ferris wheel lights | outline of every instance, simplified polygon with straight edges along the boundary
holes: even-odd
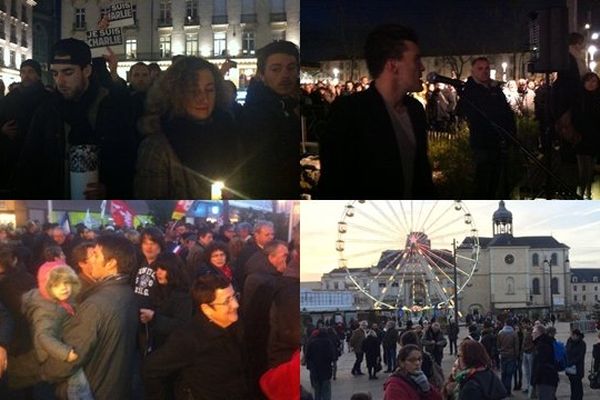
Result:
[[[348,204],[347,206],[346,204],[346,216],[349,217],[353,217],[354,215],[354,206],[352,204]]]
[[[339,253],[340,252],[344,251],[344,246],[345,244],[343,240],[337,240],[336,243],[336,249]]]
[[[462,205],[460,201],[456,201],[454,207],[454,208],[456,211],[460,211],[462,209]]]
[[[339,221],[341,222],[338,222],[338,232],[342,234],[347,232],[347,223],[343,221]]]

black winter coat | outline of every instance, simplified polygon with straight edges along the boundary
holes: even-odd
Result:
[[[22,311],[22,295],[37,286],[35,278],[18,267],[9,270],[4,278],[0,283],[0,303],[3,304],[10,314],[14,323],[14,329],[11,342],[8,347],[8,354],[14,357],[29,352],[33,347],[30,325]]]
[[[173,331],[187,323],[192,318],[193,310],[193,303],[191,295],[188,290],[168,290],[159,285],[159,289],[155,293],[153,299],[153,304],[155,313],[153,318],[149,325],[151,330],[152,344],[154,350],[162,346]]]
[[[173,379],[177,379],[176,399],[186,400],[190,398],[197,400],[248,400],[244,376],[246,371],[244,366],[243,353],[240,337],[239,324],[235,323],[227,328],[222,328],[210,322],[201,311],[184,326],[175,331],[160,349],[152,353],[146,359],[143,366],[143,378],[147,400],[169,399],[168,388]]]
[[[253,81],[249,86],[241,121],[245,130],[244,141],[245,156],[248,161],[244,169],[246,173],[243,192],[248,198],[263,199],[298,199],[300,195],[300,152],[301,130],[300,118],[297,110],[299,106],[297,100],[280,96],[260,81]]]
[[[483,371],[477,372],[467,380],[461,383],[459,389],[459,395],[458,400],[463,400],[484,399],[495,400],[504,399],[507,395],[506,390],[496,374],[491,369],[487,369]]]
[[[467,82],[463,91],[460,96],[458,107],[458,113],[466,117],[468,121],[470,136],[470,146],[475,149],[500,150],[500,144],[502,140],[508,145],[513,144],[505,136],[491,125],[490,120],[511,134],[516,134],[516,123],[514,115],[504,95],[500,86],[495,83],[489,88],[477,83],[470,77]],[[485,115],[483,115],[478,111],[482,111]]]
[[[576,377],[583,378],[585,371],[585,364],[586,344],[583,338],[576,341],[572,340],[572,338],[568,338],[566,345],[566,349],[568,364],[570,366],[575,365],[577,370]]]
[[[309,339],[305,352],[305,357],[307,368],[311,371],[311,375],[319,381],[323,381],[330,380],[332,376],[332,363],[335,358],[336,349],[331,341],[328,337],[326,332],[319,332],[317,336]]]
[[[559,379],[557,367],[555,363],[554,352],[554,339],[546,334],[543,334],[534,341],[535,348],[532,369],[532,384],[542,384],[557,387]]]
[[[318,186],[318,198],[330,199],[360,198],[379,199],[401,199],[406,197],[401,156],[392,122],[383,99],[373,83],[368,90],[349,96],[339,97],[332,105],[327,131],[320,139],[320,152],[321,174]],[[416,141],[412,194],[410,198],[434,198],[434,189],[431,170],[427,154],[427,125],[425,111],[420,103],[415,99],[405,95],[404,102],[410,118]]]
[[[12,338],[14,327],[14,322],[7,308],[0,302],[0,347],[7,348]]]

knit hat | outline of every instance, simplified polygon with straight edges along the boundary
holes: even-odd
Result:
[[[32,59],[28,59],[24,61],[23,61],[20,66],[20,70],[24,69],[23,68],[28,66],[34,69],[38,76],[41,77],[42,75],[41,69],[41,65],[36,61]]]
[[[91,51],[89,46],[86,42],[73,38],[60,39],[52,48],[50,64],[71,64],[83,67],[91,64]]]

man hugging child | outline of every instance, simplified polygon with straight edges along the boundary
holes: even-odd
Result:
[[[64,323],[76,313],[72,303],[80,287],[80,282],[75,272],[62,261],[45,262],[40,268],[37,275],[38,289],[33,289],[23,295],[23,311],[31,324],[33,333],[33,341],[37,357],[41,364],[50,358],[54,358],[72,363],[78,359],[78,355],[72,347],[61,341]],[[93,400],[93,395],[83,369],[79,368],[67,381],[67,392],[68,400]]]

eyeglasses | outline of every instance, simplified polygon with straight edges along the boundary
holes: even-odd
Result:
[[[237,291],[233,296],[228,297],[224,302],[218,303],[211,303],[208,305],[215,306],[219,305],[224,306],[230,306],[233,300],[235,300],[235,302],[239,304],[240,295]]]

